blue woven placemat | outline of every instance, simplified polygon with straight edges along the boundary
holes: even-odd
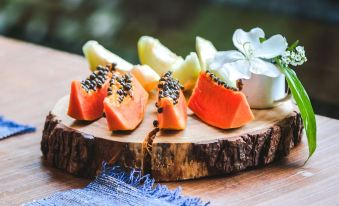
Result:
[[[94,181],[82,189],[74,189],[56,193],[52,196],[25,204],[27,206],[39,206],[43,205],[48,206],[74,205],[85,206],[123,206],[127,205],[134,206],[143,206],[141,205],[153,206],[157,205],[164,206],[171,206],[175,205],[186,206],[197,206],[208,205],[209,203],[203,203],[200,198],[183,196],[180,187],[174,190],[169,190],[166,186],[159,184],[155,184],[155,181],[148,175],[142,176],[140,171],[136,170],[133,170],[129,173],[122,171],[119,166],[110,167],[105,162],[103,165],[103,171],[98,175]]]
[[[8,120],[4,119],[1,115],[0,118],[0,140],[7,138],[14,135],[29,132],[33,132],[36,130],[35,127],[30,126],[26,125],[19,124],[15,122]]]

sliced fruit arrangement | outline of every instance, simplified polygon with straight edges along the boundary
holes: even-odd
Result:
[[[98,66],[96,70],[88,77],[83,81],[73,80],[71,84],[70,101],[69,99],[68,115],[78,120],[87,120],[89,121],[97,119],[101,117],[103,112],[103,101],[107,94],[107,89],[109,85],[109,81],[112,75],[111,70],[115,65],[107,65],[106,67]]]
[[[158,114],[157,115],[157,119],[154,123],[154,126],[161,128],[159,129],[172,130],[182,130],[186,128],[187,120],[187,104],[184,95],[182,91],[184,87],[177,80],[172,77],[172,72],[168,70],[161,78],[158,85],[158,96],[156,104]]]
[[[237,128],[243,126],[255,118],[246,99],[245,95],[236,88],[229,87],[226,83],[217,78],[213,73],[207,71],[201,73],[193,91],[192,95],[188,102],[188,106],[200,119],[206,123],[211,125],[222,129]]]
[[[96,41],[91,40],[87,42],[86,42],[83,47],[82,49],[85,56],[89,64],[92,71],[94,71],[98,65],[104,65],[109,64],[113,62],[116,64],[116,69],[125,72],[131,71],[133,67],[133,65],[105,48]]]
[[[227,81],[230,74],[222,72],[215,62],[217,51],[211,42],[200,37],[196,37],[196,53],[192,52],[184,59],[174,53],[162,44],[159,40],[149,36],[142,36],[138,42],[138,52],[141,65],[133,65],[114,54],[95,41],[88,41],[83,47],[83,51],[92,69],[98,65],[116,61],[115,67],[108,68],[109,72],[102,74],[103,67],[99,67],[89,78],[82,83],[74,81],[72,87],[69,111],[69,115],[79,120],[94,120],[102,116],[102,112],[105,112],[109,130],[133,130],[139,125],[143,118],[148,98],[148,92],[152,92],[158,85],[158,98],[156,104],[158,108],[157,120],[154,124],[161,129],[181,130],[186,127],[187,119],[187,105],[182,89],[193,91],[188,103],[188,107],[203,121],[213,126],[224,129],[240,127],[254,119],[253,115],[245,97],[241,92],[241,82]],[[211,62],[215,67],[210,68]]]
[[[143,120],[147,104],[148,98],[148,94],[135,77],[130,73],[125,73],[125,74],[115,71],[112,76],[107,91],[108,96],[103,101],[104,106],[104,110],[109,130],[134,130],[140,123]]]

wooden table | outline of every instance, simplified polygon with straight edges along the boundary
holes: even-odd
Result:
[[[71,79],[83,79],[88,73],[88,67],[83,57],[5,38],[0,37],[0,81],[1,85],[0,114],[19,122],[33,125],[38,128],[37,132],[17,136],[0,141],[0,205],[15,205],[43,197],[65,189],[84,187],[90,180],[77,178],[59,170],[45,166],[40,150],[40,144],[42,129],[45,117],[58,99],[68,93]],[[180,185],[183,189],[184,194],[201,197],[204,201],[211,201],[212,205],[334,205],[339,205],[339,121],[317,115],[318,131],[318,148],[313,158],[303,167],[303,163],[307,156],[307,146],[305,137],[301,145],[292,150],[291,154],[286,158],[265,168],[259,168],[229,176],[179,182],[166,183],[171,189]]]

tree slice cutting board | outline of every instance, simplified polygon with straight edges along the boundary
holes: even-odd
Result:
[[[241,128],[225,130],[212,127],[199,120],[193,113],[189,111],[187,128],[182,131],[160,131],[155,135],[154,128],[152,123],[156,118],[154,98],[150,98],[144,120],[135,131],[127,132],[108,132],[105,117],[93,122],[76,121],[67,115],[69,95],[59,100],[46,119],[41,145],[41,149],[48,164],[78,176],[93,177],[100,170],[102,162],[119,163],[125,168],[140,168],[143,173],[150,173],[157,181],[170,181],[190,179],[223,174],[227,174],[259,166],[268,164],[280,157],[288,155],[291,148],[300,143],[303,127],[300,114],[293,103],[289,100],[272,109],[262,110],[253,110],[255,120]]]

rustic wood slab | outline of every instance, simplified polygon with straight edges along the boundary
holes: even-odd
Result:
[[[288,155],[292,147],[300,142],[302,134],[302,122],[294,104],[290,100],[283,103],[276,108],[264,110],[254,110],[255,120],[241,128],[228,130],[219,129],[208,125],[199,120],[193,113],[189,111],[187,128],[182,131],[161,131],[155,135],[152,123],[156,118],[154,103],[154,98],[150,98],[144,120],[135,131],[127,132],[110,132],[107,128],[105,117],[93,122],[77,121],[67,115],[69,97],[65,96],[58,101],[47,117],[41,143],[41,149],[48,163],[53,166],[63,169],[72,174],[88,177],[92,177],[98,172],[103,161],[114,163],[118,162],[126,168],[139,168],[145,173],[150,173],[157,181],[170,181],[192,179],[223,174],[227,174],[270,163],[277,158]]]

